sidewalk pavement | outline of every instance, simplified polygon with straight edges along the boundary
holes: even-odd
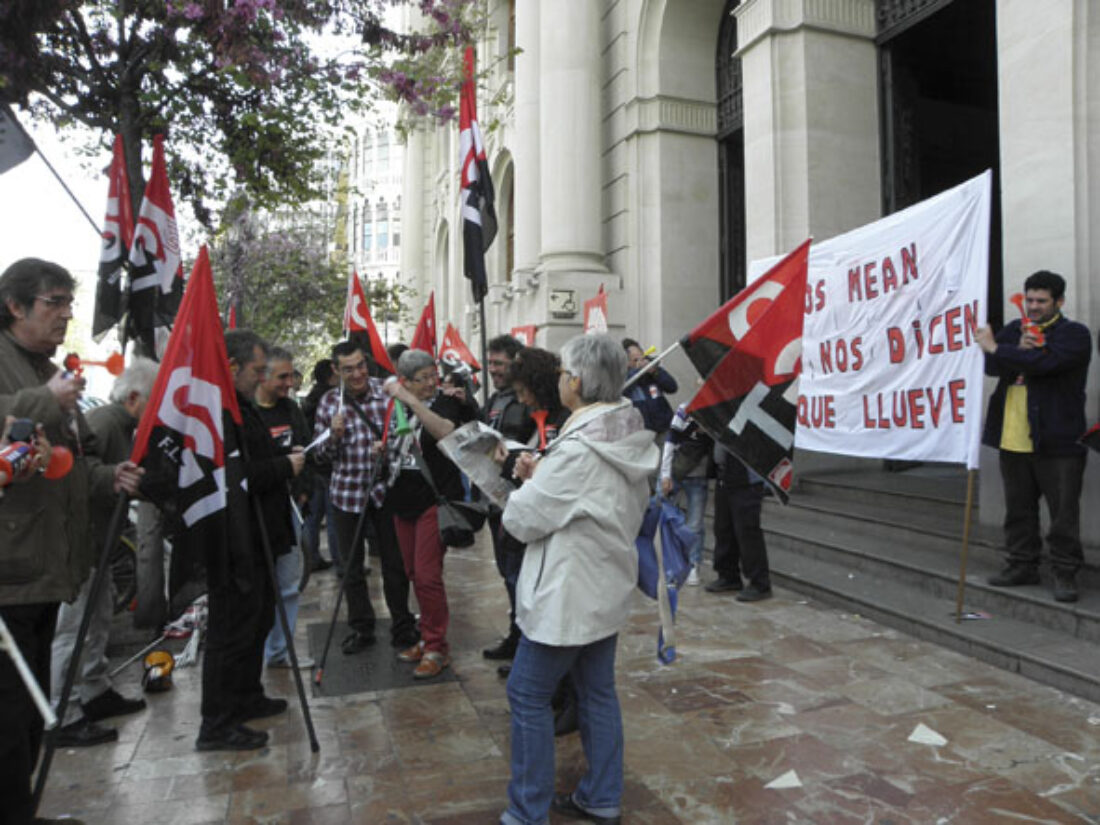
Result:
[[[678,662],[666,667],[656,662],[656,606],[638,593],[631,622],[619,638],[618,683],[626,736],[624,822],[634,825],[777,825],[1055,823],[1100,823],[1100,707],[782,589],[770,600],[750,605],[698,588],[684,589],[678,619]],[[503,681],[480,653],[506,630],[506,599],[485,533],[473,548],[448,553],[446,567],[453,665],[460,681],[410,687],[310,701],[322,750],[311,754],[289,671],[268,674],[268,693],[292,700],[286,716],[253,724],[272,735],[268,748],[239,754],[195,753],[201,670],[177,669],[171,693],[149,695],[150,710],[118,721],[119,743],[57,753],[41,812],[44,816],[75,815],[92,824],[381,825],[388,823],[492,825],[506,804],[510,719]],[[307,623],[328,621],[338,581],[331,573],[316,574],[303,597],[297,636],[303,652]],[[558,789],[570,790],[584,768],[578,735],[557,740]],[[119,681],[128,694],[138,690],[141,665],[134,665]],[[370,576],[373,602],[383,611],[376,572]]]

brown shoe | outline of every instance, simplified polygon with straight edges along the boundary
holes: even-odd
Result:
[[[443,669],[449,666],[449,657],[442,653],[435,651],[431,651],[423,654],[420,662],[412,674],[415,679],[425,679],[437,677],[442,673]]]
[[[424,643],[421,641],[399,652],[397,655],[398,660],[407,663],[413,663],[421,661],[424,650]]]

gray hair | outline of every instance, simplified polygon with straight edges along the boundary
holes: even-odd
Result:
[[[110,401],[123,404],[133,392],[137,392],[140,396],[146,399],[150,397],[159,367],[157,363],[150,359],[139,356],[135,356],[128,367],[116,378],[109,395]]]
[[[415,349],[410,349],[402,353],[396,366],[399,375],[408,379],[413,379],[419,371],[426,367],[435,367],[436,363],[430,354],[424,351]]]
[[[294,355],[290,351],[283,347],[278,345],[271,345],[268,350],[267,357],[269,362],[284,361],[293,363],[294,359]]]
[[[580,398],[584,403],[613,402],[622,398],[622,386],[626,379],[627,367],[627,357],[621,345],[607,334],[588,334],[574,337],[563,346],[560,354],[563,369],[580,380]]]

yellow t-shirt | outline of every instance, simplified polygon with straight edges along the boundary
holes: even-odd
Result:
[[[1014,384],[1008,388],[1005,402],[1000,449],[1020,453],[1032,453],[1034,449],[1027,412],[1027,386],[1021,375]],[[1044,331],[1062,316],[1057,312],[1053,317],[1043,324],[1038,325],[1039,331]]]

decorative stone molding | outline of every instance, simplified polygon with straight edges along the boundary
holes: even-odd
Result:
[[[698,101],[661,96],[649,98],[635,98],[628,102],[625,108],[624,134],[618,139],[624,139],[640,133],[649,133],[662,131],[711,137],[715,136],[717,126],[716,107],[714,101]]]
[[[738,25],[739,55],[759,40],[771,34],[809,29],[873,39],[876,33],[876,17],[875,0],[745,0],[734,11]]]

